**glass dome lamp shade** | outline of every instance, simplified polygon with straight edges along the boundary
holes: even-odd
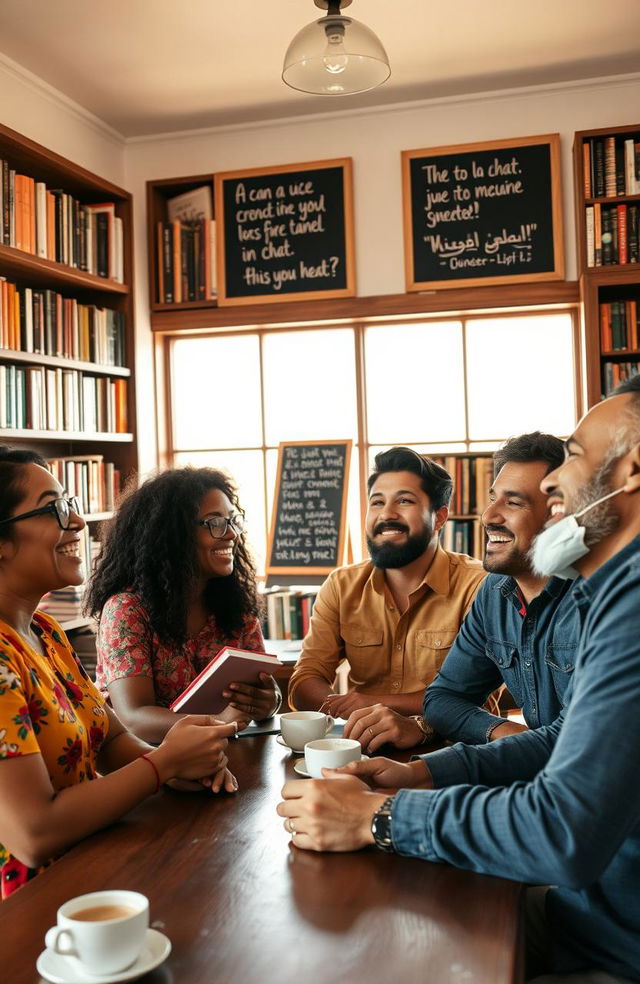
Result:
[[[373,31],[355,19],[340,14],[340,0],[314,0],[318,5],[329,9],[327,15],[308,25],[298,32],[291,42],[285,56],[282,76],[284,83],[297,90],[313,94],[344,95],[367,91],[385,82],[391,76],[388,57],[383,46]],[[352,0],[342,0],[342,5],[346,6]]]

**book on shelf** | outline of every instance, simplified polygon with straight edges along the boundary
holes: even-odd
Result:
[[[169,222],[157,222],[157,233],[158,299],[160,303],[181,303],[186,301],[209,300],[216,296],[215,220],[205,218],[186,222],[176,219]]]
[[[257,653],[224,646],[183,692],[169,707],[175,712],[213,714],[221,712],[229,701],[221,695],[231,682],[236,681],[251,684],[259,684],[259,672],[272,673],[274,669],[283,665],[277,657],[264,653]]]
[[[0,428],[85,432],[127,433],[127,380],[92,376],[76,370],[58,368],[52,369],[43,366],[23,367],[12,364],[0,364]]]
[[[102,454],[63,456],[49,459],[48,464],[52,473],[70,496],[76,495],[80,500],[82,512],[86,515],[113,511],[120,489],[120,474],[112,462],[105,462]]]
[[[622,382],[638,374],[640,370],[640,363],[637,361],[629,361],[619,362],[605,361],[602,366],[603,388],[603,398],[609,396],[616,387]]]
[[[587,206],[585,212],[587,267],[594,267],[623,264],[639,261],[640,256],[640,226],[638,214],[639,205],[635,203],[624,203],[607,205],[596,202],[593,206]]]
[[[66,358],[109,366],[124,366],[126,358],[125,343],[125,316],[123,312],[88,304],[79,303],[76,298],[66,297],[54,290],[21,287],[0,277],[0,348],[22,352]]]
[[[606,353],[617,351],[639,351],[640,339],[640,327],[638,323],[638,299],[632,298],[630,299],[601,302],[599,306],[600,318],[600,340],[601,350]]]
[[[204,185],[167,199],[167,215],[169,222],[176,221],[188,223],[203,219],[213,219],[213,211],[212,190],[210,185]]]
[[[15,170],[9,161],[2,159],[0,165],[0,244],[7,245],[48,260],[60,263],[122,283],[124,279],[124,233],[122,220],[115,213],[116,205],[111,202],[94,205],[85,204],[61,188],[49,188],[46,183]]]
[[[491,455],[476,455],[466,456],[451,454],[453,455],[433,456],[433,460],[446,469],[452,477],[454,485],[450,508],[450,513],[457,516],[475,516],[483,511],[487,502],[488,492],[493,480],[493,459]]]
[[[317,593],[317,588],[283,588],[275,586],[264,591],[265,608],[262,626],[264,638],[299,640],[303,639],[308,632],[311,616]]]
[[[631,135],[619,134],[610,134],[603,137],[595,137],[584,139],[582,147],[584,187],[585,198],[601,198],[627,196],[640,194],[640,141]]]

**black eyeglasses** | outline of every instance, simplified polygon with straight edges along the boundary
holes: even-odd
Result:
[[[229,527],[231,527],[238,537],[243,534],[245,529],[245,517],[241,512],[228,517],[217,516],[197,521],[198,525],[208,528],[212,538],[217,539],[221,538],[225,536]]]
[[[68,529],[71,521],[71,513],[81,516],[81,508],[79,499],[76,496],[68,498],[63,497],[57,498],[44,506],[0,521],[0,526],[16,522],[20,520],[50,513],[54,515],[57,520],[59,527],[63,530]]]

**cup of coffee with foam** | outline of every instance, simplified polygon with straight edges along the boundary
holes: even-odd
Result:
[[[119,973],[132,965],[140,955],[145,945],[149,921],[149,900],[139,892],[120,890],[105,890],[76,897],[63,904],[57,911],[57,925],[48,930],[45,937],[46,946],[58,954],[77,958],[84,970],[93,975],[107,975]]]

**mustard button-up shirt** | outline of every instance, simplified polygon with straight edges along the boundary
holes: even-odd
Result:
[[[350,666],[348,688],[372,695],[390,693],[412,693],[425,689],[435,676],[444,660],[485,574],[480,562],[465,555],[448,552],[439,546],[423,582],[411,593],[407,610],[400,614],[385,582],[384,571],[374,567],[370,561],[339,568],[331,573],[321,588],[314,606],[309,631],[304,641],[301,655],[290,680],[289,703],[294,708],[296,689],[305,679],[320,678],[332,686],[339,663],[346,658]]]

